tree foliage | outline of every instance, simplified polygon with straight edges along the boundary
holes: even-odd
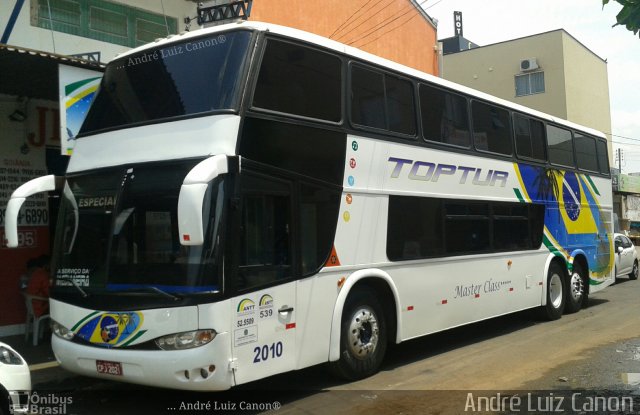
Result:
[[[623,6],[622,10],[616,15],[617,23],[613,27],[620,25],[625,26],[628,30],[633,31],[634,35],[640,31],[640,0],[614,0]],[[603,0],[603,7],[608,4],[610,0]]]

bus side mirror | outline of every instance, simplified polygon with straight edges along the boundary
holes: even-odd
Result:
[[[64,181],[62,177],[58,178],[53,175],[49,175],[36,178],[25,183],[16,189],[12,194],[8,202],[5,214],[5,233],[7,240],[7,247],[12,248],[18,247],[18,224],[19,212],[26,198],[35,194],[43,192],[53,191],[59,188]]]
[[[228,172],[228,160],[226,155],[216,155],[205,160],[196,165],[187,175],[184,180],[180,190],[178,202],[178,224],[180,243],[186,246],[195,246],[202,245],[204,241],[203,218],[203,207],[204,197],[210,182],[217,177]]]

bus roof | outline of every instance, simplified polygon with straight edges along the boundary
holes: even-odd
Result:
[[[305,31],[275,24],[253,21],[240,21],[168,36],[120,54],[115,58],[119,59],[148,49],[171,44],[189,39],[193,39],[206,35],[237,29],[244,29],[271,33],[312,44],[350,56],[391,70],[463,93],[476,98],[486,100],[535,117],[606,139],[605,135],[600,131],[515,103],[500,98],[415,69],[330,39]]]

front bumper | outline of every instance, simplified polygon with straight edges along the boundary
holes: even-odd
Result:
[[[218,333],[210,343],[196,348],[176,351],[112,349],[82,345],[53,336],[52,347],[57,360],[64,369],[86,376],[150,386],[197,391],[226,390],[234,385],[234,378],[230,367],[231,355],[229,333]],[[97,373],[96,361],[106,361],[120,363],[122,370],[121,376]]]

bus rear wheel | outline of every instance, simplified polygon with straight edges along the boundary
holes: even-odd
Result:
[[[552,262],[549,267],[547,278],[546,291],[546,305],[540,308],[540,315],[543,319],[550,320],[557,320],[562,316],[565,306],[565,273],[562,267],[556,262]]]
[[[580,264],[574,264],[573,269],[569,278],[569,286],[567,292],[566,311],[569,313],[573,313],[579,311],[582,307],[585,297],[585,293],[586,289],[585,284],[586,283],[585,276],[585,272]]]
[[[348,380],[357,380],[373,375],[379,370],[385,354],[387,345],[387,326],[383,310],[374,291],[367,289],[359,289],[348,297],[343,312],[341,326],[340,351],[340,360],[331,363],[331,370],[339,376]]]

